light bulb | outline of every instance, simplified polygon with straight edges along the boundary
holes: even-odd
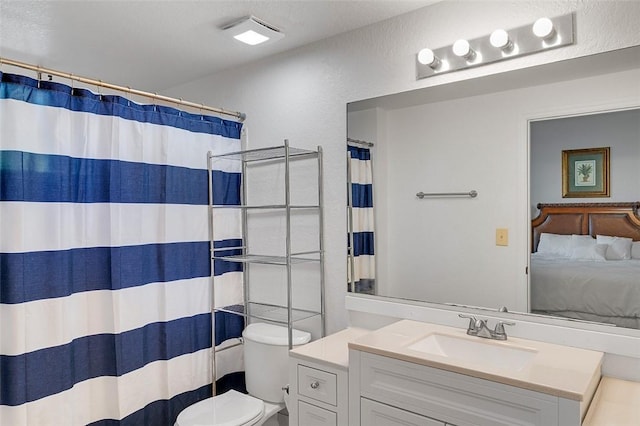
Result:
[[[418,54],[418,60],[421,64],[426,65],[430,67],[435,70],[439,67],[440,63],[439,57],[438,59],[432,50],[428,48],[423,48],[425,49],[420,50]]]
[[[513,46],[513,44],[509,37],[508,33],[502,29],[496,29],[490,36],[490,42],[493,47],[499,48],[506,51],[510,50]]]
[[[536,20],[533,26],[533,33],[538,37],[544,39],[548,39],[552,38],[555,34],[555,30],[552,21],[548,18],[544,17]]]
[[[475,57],[475,52],[470,46],[468,41],[463,39],[459,39],[453,44],[452,49],[455,55],[464,58],[468,61],[472,61]]]

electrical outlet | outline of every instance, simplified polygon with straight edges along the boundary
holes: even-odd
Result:
[[[508,229],[504,228],[499,228],[497,229],[496,230],[496,245],[499,246],[508,246]]]

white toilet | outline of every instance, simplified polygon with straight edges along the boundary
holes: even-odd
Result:
[[[282,389],[288,382],[288,329],[285,327],[262,323],[255,323],[247,326],[243,332],[244,347],[245,378],[248,395],[232,390],[189,406],[178,415],[175,426],[259,426],[284,407],[284,393]],[[296,346],[310,342],[311,335],[305,331],[293,330],[292,344]]]

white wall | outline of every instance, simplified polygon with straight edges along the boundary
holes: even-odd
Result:
[[[640,44],[637,22],[640,17],[640,2],[580,1],[446,1],[394,19],[333,38],[243,67],[227,71],[172,89],[169,94],[246,112],[251,147],[272,145],[287,137],[297,146],[310,147],[320,144],[325,148],[325,235],[326,239],[328,330],[333,331],[346,325],[347,317],[344,303],[346,274],[346,215],[345,166],[346,102],[481,76]],[[497,27],[514,27],[532,22],[539,17],[559,15],[569,12],[576,12],[576,45],[476,68],[416,81],[414,60],[416,52],[427,44],[436,47],[447,45],[462,37],[472,38],[487,34]],[[490,226],[498,223],[507,225],[522,220],[514,210],[500,210],[492,207]],[[490,149],[497,154],[495,162],[508,163],[513,161],[514,150],[501,151]],[[495,263],[507,263],[511,258],[505,252],[498,252]],[[504,204],[514,204],[511,194],[505,195]],[[206,54],[206,41],[203,41],[203,54]]]
[[[539,213],[536,207],[537,203],[582,202],[622,202],[640,200],[640,175],[637,168],[640,163],[640,108],[607,113],[538,121],[531,123],[531,179],[530,183],[531,197],[531,212],[534,217]],[[594,198],[562,199],[562,191],[561,159],[563,150],[593,148],[610,146],[610,198]],[[626,83],[631,87],[638,86],[637,80]]]

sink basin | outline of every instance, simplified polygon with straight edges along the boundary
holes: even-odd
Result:
[[[485,365],[491,367],[518,371],[526,367],[535,356],[537,351],[533,349],[515,346],[502,342],[479,338],[464,338],[450,335],[434,333],[408,346],[407,349],[428,354],[446,357],[453,360]]]

